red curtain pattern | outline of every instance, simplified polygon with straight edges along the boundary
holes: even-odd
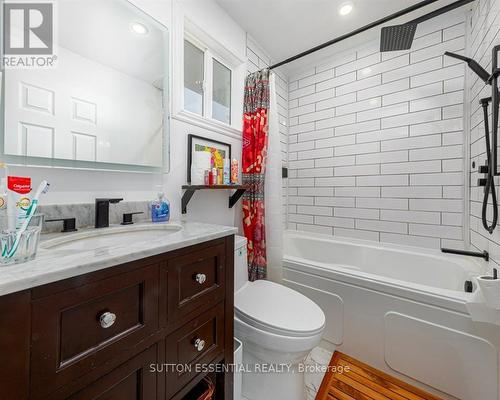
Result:
[[[242,182],[249,187],[243,198],[243,225],[244,233],[248,241],[248,266],[249,280],[265,279],[267,267],[266,253],[265,220],[264,186],[265,178],[265,169],[268,141],[269,80],[269,70],[267,69],[249,75],[246,79],[245,84],[242,164]]]

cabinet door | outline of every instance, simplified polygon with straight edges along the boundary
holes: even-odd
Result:
[[[155,345],[142,353],[80,391],[66,398],[66,400],[157,400],[157,384],[158,374],[150,370],[150,364],[154,363],[156,359],[156,347]]]

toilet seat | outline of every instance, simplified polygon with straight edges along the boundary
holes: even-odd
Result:
[[[310,337],[322,332],[325,324],[325,316],[320,307],[307,297],[285,286],[265,280],[261,280],[254,282],[250,282],[235,294],[235,314],[237,318],[249,325],[267,332],[289,337]]]

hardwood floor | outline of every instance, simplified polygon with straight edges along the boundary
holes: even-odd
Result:
[[[365,364],[344,354],[339,352],[335,352],[330,363],[330,368],[324,378],[316,400],[431,400],[440,400],[439,398],[422,390],[412,386]]]

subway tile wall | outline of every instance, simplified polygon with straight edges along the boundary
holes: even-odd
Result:
[[[288,108],[289,117],[288,142],[289,185],[288,192],[288,228],[325,234],[433,248],[442,246],[463,247],[464,233],[464,64],[443,56],[444,51],[463,52],[465,48],[466,16],[463,10],[457,10],[420,25],[411,51],[380,53],[377,41],[338,55],[289,77]]]
[[[477,187],[477,181],[480,177],[477,168],[485,163],[486,155],[484,132],[483,111],[479,104],[481,98],[491,96],[491,87],[486,85],[471,72],[467,70],[470,107],[470,193],[470,240],[472,245],[479,250],[487,250],[490,254],[490,265],[500,267],[500,230],[498,226],[491,236],[483,227],[481,219],[482,204],[484,191],[482,187]],[[491,71],[492,46],[500,44],[500,0],[480,0],[476,2],[470,18],[470,27],[467,38],[468,46],[468,55],[478,61],[487,71]],[[492,219],[491,196],[488,208],[487,218],[490,224]],[[497,176],[495,180],[497,197],[499,196],[499,187],[500,181]],[[475,167],[472,167],[472,162],[475,162]]]

